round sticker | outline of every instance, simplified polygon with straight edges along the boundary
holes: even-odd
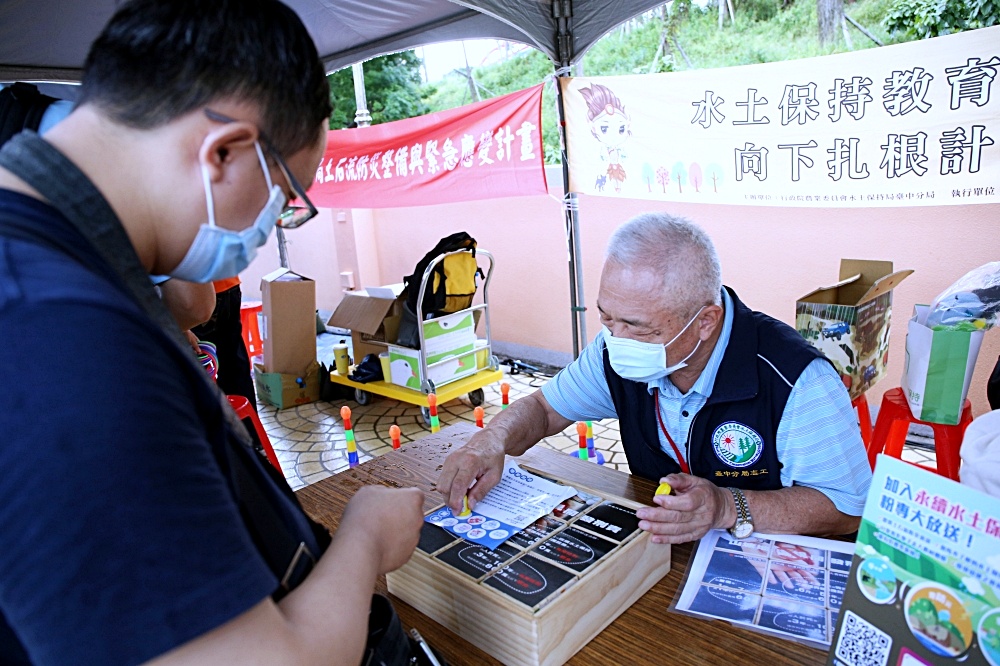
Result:
[[[489,532],[489,537],[496,540],[508,538],[506,537],[510,534],[507,530],[499,529],[495,529]]]
[[[979,646],[988,663],[992,666],[1000,666],[1000,609],[995,609],[985,614],[980,621],[977,633]]]
[[[469,530],[465,537],[472,539],[480,539],[486,535],[486,531],[480,528],[474,528]]]
[[[881,558],[865,559],[857,568],[857,581],[860,589],[866,598],[874,603],[881,604],[891,603],[895,598],[897,587],[897,579],[889,563]]]
[[[490,520],[482,523],[482,528],[486,530],[497,530],[500,526],[500,522],[495,520]]]
[[[741,468],[749,467],[758,461],[763,451],[763,440],[755,430],[741,423],[731,421],[722,424],[715,429],[712,436],[713,449],[718,459],[730,467]]]
[[[904,614],[911,632],[925,648],[935,654],[952,658],[960,656],[969,648],[972,639],[973,629],[969,613],[953,590],[936,583],[924,583],[915,586],[907,595],[904,604]]]
[[[470,531],[473,528],[467,523],[459,523],[452,528],[455,533],[462,534]]]
[[[450,517],[442,520],[438,523],[443,527],[450,527],[455,525],[459,522],[455,517]]]
[[[471,525],[477,525],[482,524],[485,520],[485,518],[477,515],[478,516],[472,516],[468,518],[467,522]]]

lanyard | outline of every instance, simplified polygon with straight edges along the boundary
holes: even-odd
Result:
[[[654,397],[656,404],[656,410],[659,426],[673,450],[676,456],[682,472],[686,474],[690,474],[688,465],[680,451],[667,430],[662,418],[659,400],[658,389],[654,389]]]

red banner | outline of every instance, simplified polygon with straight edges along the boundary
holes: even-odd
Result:
[[[471,200],[547,194],[541,137],[541,108],[542,84],[532,88],[455,109],[364,128],[329,131],[327,147],[308,195],[317,206],[333,208],[381,208],[414,206]]]

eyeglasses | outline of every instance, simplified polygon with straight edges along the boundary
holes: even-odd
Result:
[[[292,193],[292,199],[300,201],[303,205],[286,205],[277,222],[277,226],[286,229],[295,229],[318,215],[318,211],[306,194],[305,190],[294,176],[283,159],[263,131],[259,131],[259,138],[262,146],[274,160],[288,183]],[[232,118],[206,108],[204,112],[208,118],[216,122],[225,123],[238,122]]]

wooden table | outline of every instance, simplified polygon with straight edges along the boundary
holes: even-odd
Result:
[[[568,662],[571,666],[621,664],[765,664],[769,666],[825,663],[826,653],[799,644],[742,629],[726,623],[666,611],[680,585],[692,551],[691,543],[673,547],[671,572]],[[447,453],[464,444],[476,429],[473,425],[461,424],[450,427],[387,454],[298,491],[297,496],[309,515],[333,531],[349,499],[362,485],[377,484],[399,487],[416,486],[425,491],[424,513],[443,503],[434,486]],[[537,446],[518,459],[520,465],[601,491],[648,504],[656,487],[654,483]],[[496,665],[501,663],[401,601],[393,599],[405,626],[414,626],[455,666],[487,664]],[[384,578],[379,584],[379,591],[385,592]]]

